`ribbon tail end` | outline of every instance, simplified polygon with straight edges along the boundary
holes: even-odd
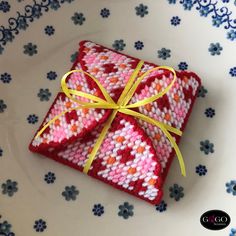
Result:
[[[181,170],[181,173],[183,177],[186,177],[186,172],[185,168]]]

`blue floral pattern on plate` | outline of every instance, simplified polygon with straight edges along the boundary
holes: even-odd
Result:
[[[102,216],[104,213],[104,206],[103,206],[100,204],[94,204],[92,211],[95,216]]]
[[[174,184],[174,185],[169,187],[169,189],[170,195],[169,193],[170,198],[174,198],[175,201],[179,201],[180,199],[184,197],[184,189],[183,187],[178,185],[179,184]]]
[[[92,24],[99,31],[103,32],[95,40],[118,51],[139,55],[145,59],[149,56],[159,64],[168,64],[182,71],[192,69],[203,78],[203,83],[199,90],[195,114],[200,119],[202,130],[198,140],[193,139],[193,143],[198,147],[194,157],[197,162],[193,165],[188,177],[200,184],[207,185],[207,179],[215,171],[210,164],[212,158],[204,158],[210,155],[217,158],[217,152],[221,147],[217,141],[217,151],[214,146],[215,140],[210,133],[204,133],[204,124],[208,126],[215,125],[221,111],[215,102],[211,81],[208,81],[207,65],[196,67],[196,59],[191,50],[198,45],[194,39],[183,51],[190,50],[190,55],[186,53],[180,54],[174,43],[180,39],[169,39],[166,32],[161,32],[156,24],[159,20],[172,36],[183,30],[183,42],[185,37],[191,37],[186,27],[189,22],[187,16],[195,13],[204,20],[211,30],[218,30],[226,38],[226,42],[218,38],[209,37],[199,49],[209,59],[209,63],[214,63],[229,52],[229,47],[234,47],[236,40],[236,23],[235,14],[236,4],[234,0],[168,0],[158,3],[167,9],[174,10],[162,20],[160,16],[166,13],[147,1],[141,2],[124,3],[121,11],[113,5],[108,3],[88,8],[78,4],[78,0],[34,0],[30,1],[18,0],[12,1],[0,0],[0,15],[4,20],[0,27],[0,58],[4,59],[8,52],[12,52],[12,46],[17,45],[20,50],[19,55],[11,55],[9,66],[1,67],[0,76],[0,105],[0,124],[7,124],[8,119],[13,119],[13,124],[8,126],[11,130],[20,123],[25,130],[25,134],[28,138],[37,127],[40,118],[47,109],[53,99],[54,89],[59,83],[59,77],[66,69],[61,69],[58,61],[65,59],[69,64],[74,63],[78,55],[77,42],[83,38],[93,39]],[[5,201],[9,201],[9,205],[15,208],[15,203],[23,198],[28,199],[26,188],[31,185],[30,199],[37,193],[39,197],[52,200],[51,207],[56,201],[59,209],[62,205],[68,214],[68,221],[64,221],[62,227],[59,223],[57,229],[65,228],[70,224],[69,217],[75,217],[85,209],[94,220],[100,220],[106,223],[107,217],[112,216],[114,221],[121,221],[128,218],[127,225],[141,216],[139,200],[133,198],[134,204],[125,199],[120,201],[119,195],[113,194],[110,204],[105,201],[111,196],[109,195],[101,199],[99,195],[86,195],[90,191],[84,190],[85,186],[81,186],[82,180],[71,170],[67,171],[74,177],[72,183],[62,170],[64,167],[57,168],[56,164],[52,164],[46,159],[34,159],[24,158],[23,152],[11,152],[5,140],[0,138],[0,172],[3,168],[4,176],[0,177],[1,197]],[[174,204],[181,200],[181,204],[192,189],[181,182],[165,186],[165,199],[153,208],[147,209],[159,213],[154,215],[159,219],[164,218],[174,209]],[[52,223],[56,219],[51,219],[50,215],[46,210],[40,213],[35,211],[32,215],[32,221],[21,223],[23,228],[42,234],[46,231],[53,230]],[[0,235],[14,236],[17,224],[6,209],[6,205],[4,202],[0,214],[7,213],[9,218],[0,216]],[[226,179],[219,179],[217,183],[221,188],[227,198],[234,199],[236,195],[236,184],[235,175],[229,173]],[[28,179],[28,183],[24,182],[26,178],[17,178],[19,169],[12,172],[4,169],[7,163],[18,162],[25,166],[35,165],[38,172],[34,174],[27,169],[24,174]],[[234,83],[236,76],[236,62],[230,60],[225,63],[220,76],[230,78],[230,82]],[[26,89],[16,90],[20,98],[25,90],[30,104],[35,104],[28,109],[26,102],[16,108],[11,101],[16,98],[14,93],[17,86],[22,88],[23,82]],[[36,70],[30,80],[37,81],[37,86],[23,79],[22,73],[33,71],[36,60],[41,57],[46,62],[41,64],[43,69]],[[65,36],[68,40],[63,48],[60,39],[65,26],[56,20],[57,14],[65,12],[63,16],[66,27],[70,28],[71,33]],[[158,33],[158,37],[163,37],[161,43],[151,34],[142,33],[150,26],[151,19],[155,19],[152,29]],[[119,15],[123,19],[128,19],[132,17],[131,21],[121,27],[122,19],[115,19]],[[235,226],[232,221],[232,229],[228,229],[228,234],[232,236],[236,234]],[[110,34],[110,25],[111,21],[117,33]],[[19,132],[12,146],[18,146]],[[134,31],[126,32],[132,21]],[[68,47],[70,40],[75,40],[73,48]],[[57,57],[57,52],[63,50],[63,57]],[[32,29],[37,29],[37,36],[32,35]],[[10,63],[17,57],[17,64]],[[78,206],[83,210],[76,212]],[[100,23],[104,28],[97,27]],[[76,213],[72,212],[75,205]],[[61,43],[54,45],[53,41]],[[49,55],[53,60],[47,60]],[[44,205],[44,201],[37,203]],[[20,69],[15,71],[14,66]],[[74,180],[78,181],[79,190],[77,184]],[[21,6],[18,12],[17,6]],[[181,5],[181,11],[177,7]],[[20,231],[15,235],[21,235]],[[50,56],[46,50],[51,52]],[[188,26],[193,28],[193,24]]]
[[[76,200],[77,196],[79,193],[79,192],[75,186],[73,185],[71,186],[66,186],[65,189],[62,193],[62,195],[65,199],[67,201],[73,200],[74,201]]]
[[[28,123],[30,124],[34,124],[38,122],[38,116],[34,114],[30,114],[27,118]]]
[[[224,26],[225,29],[230,31],[227,31],[227,38],[231,40],[235,40],[236,38],[235,36],[236,32],[236,18],[232,19],[232,11],[226,6],[221,6],[221,5],[217,3],[220,1],[210,0],[203,0],[205,1],[199,0],[168,0],[169,3],[172,4],[180,3],[183,6],[184,10],[188,10],[189,11],[195,8],[200,14],[200,16],[205,17],[211,16],[212,20],[212,25],[216,27]]]
[[[12,79],[11,75],[5,72],[6,73],[1,74],[1,77],[0,78],[3,83],[10,83],[10,82]]]
[[[171,57],[171,50],[169,49],[163,48],[159,50],[158,51],[158,57],[164,60],[165,60],[170,57]]]
[[[206,175],[207,171],[207,170],[206,166],[199,164],[201,165],[196,166],[196,172],[199,176],[203,176]]]
[[[7,196],[12,197],[18,190],[18,183],[15,181],[10,180],[12,179],[8,179],[6,182],[2,183],[1,188],[2,186],[2,194],[9,195]]]
[[[66,2],[70,3],[74,1],[75,0],[60,0],[60,2],[57,0],[45,0],[37,1],[35,0],[33,4],[34,5],[26,5],[24,9],[26,11],[23,13],[17,12],[17,17],[13,17],[9,18],[8,23],[9,21],[9,26],[7,27],[1,26],[0,29],[1,34],[0,35],[0,54],[2,53],[7,42],[12,42],[12,41],[19,32],[21,30],[25,30],[28,26],[29,23],[34,21],[35,19],[39,19],[43,14],[43,12],[48,12],[50,8],[51,9],[56,10],[61,7],[61,5],[65,3]],[[2,1],[2,6],[0,6],[0,10],[7,12],[10,8],[10,6],[7,1]]]
[[[49,171],[46,175],[45,173],[44,180],[47,184],[53,184],[55,182],[56,178],[55,173]]]
[[[156,206],[156,210],[160,212],[163,212],[167,210],[167,203],[163,200],[157,205]]]
[[[123,51],[126,45],[123,39],[119,39],[121,40],[115,40],[113,44],[112,45],[113,48],[118,51]]]
[[[231,181],[226,183],[226,189],[227,193],[232,194],[234,196],[236,196],[236,180],[231,180]]]
[[[118,216],[125,218],[123,219],[128,219],[128,218],[133,216],[134,214],[133,209],[134,209],[133,205],[129,204],[128,202],[124,202],[124,204],[119,205],[119,209]]]
[[[3,113],[4,111],[7,107],[7,106],[3,100],[1,98],[0,100],[0,113]]]
[[[7,236],[15,236],[14,232],[12,232],[12,225],[7,221],[2,219],[2,217],[0,214],[0,235]]]
[[[38,232],[43,232],[47,227],[47,225],[45,221],[41,219],[37,220],[36,219],[34,226],[35,231]]]
[[[210,140],[204,140],[206,141],[201,141],[200,144],[200,150],[205,154],[207,155],[211,153],[214,153],[214,144],[209,141]]]

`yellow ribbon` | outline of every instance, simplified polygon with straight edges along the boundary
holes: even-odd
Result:
[[[117,112],[120,112],[140,119],[151,124],[156,126],[161,129],[166,136],[170,142],[175,151],[178,158],[182,175],[186,176],[185,164],[181,153],[174,139],[171,135],[170,132],[180,136],[182,135],[182,131],[144,115],[131,109],[132,108],[143,106],[152,102],[156,100],[161,97],[168,92],[176,81],[176,73],[174,69],[170,67],[166,66],[162,66],[153,68],[147,71],[137,78],[138,74],[139,73],[144,62],[140,61],[131,76],[117,102],[112,99],[106,90],[97,79],[90,74],[82,70],[72,70],[68,72],[62,77],[61,84],[62,89],[66,96],[79,105],[78,107],[73,108],[66,110],[60,114],[56,116],[44,125],[41,130],[37,133],[36,138],[40,136],[48,126],[61,116],[70,111],[75,110],[86,108],[112,109],[113,111],[105,123],[103,128],[94,146],[92,151],[89,155],[88,159],[85,164],[83,171],[84,173],[88,172],[95,157],[113,121],[116,116]],[[174,77],[171,83],[164,89],[160,93],[134,103],[128,104],[136,90],[138,86],[144,78],[146,76],[153,71],[161,69],[165,69],[170,71],[173,73]],[[103,95],[105,99],[103,99],[87,93],[67,88],[66,78],[71,74],[76,72],[83,73],[89,77],[97,84]],[[71,95],[74,95],[89,99],[94,102],[84,102],[77,99]]]

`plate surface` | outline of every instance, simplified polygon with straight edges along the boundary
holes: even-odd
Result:
[[[177,235],[223,235],[235,236],[236,220],[236,177],[235,162],[236,152],[235,148],[236,86],[236,2],[232,0],[192,0],[130,1],[62,0],[18,0],[7,1],[0,1],[0,191],[0,235],[37,235],[40,231],[41,235],[74,236],[111,235],[150,236],[158,234],[164,236]],[[180,147],[184,157],[187,169],[187,178],[182,177],[179,170],[178,161],[174,160],[164,188],[164,197],[161,205],[152,206],[125,193],[113,189],[70,168],[28,151],[28,145],[34,133],[59,90],[61,76],[70,69],[80,40],[87,39],[142,59],[162,65],[168,65],[180,70],[192,70],[201,77],[203,85],[181,142]],[[225,211],[231,218],[231,224],[226,228],[219,231],[206,230],[200,223],[200,218],[203,213],[214,209]]]

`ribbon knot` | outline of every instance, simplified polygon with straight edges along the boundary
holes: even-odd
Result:
[[[117,106],[118,110],[125,109],[126,109],[126,106],[119,105]]]
[[[140,72],[141,68],[144,63],[143,61],[140,61],[131,76],[120,96],[117,102],[112,99],[106,90],[100,83],[97,79],[87,72],[82,70],[72,70],[68,72],[62,77],[61,82],[61,86],[63,91],[68,98],[80,105],[78,107],[66,110],[58,115],[56,116],[43,126],[41,130],[37,133],[36,138],[40,136],[48,126],[61,116],[70,111],[79,109],[88,108],[92,108],[109,109],[113,110],[111,114],[105,123],[103,128],[94,146],[92,151],[89,155],[88,159],[85,164],[83,171],[84,173],[88,172],[97,153],[117,113],[118,112],[135,117],[151,124],[158,127],[166,136],[170,142],[175,151],[178,158],[181,170],[182,175],[186,176],[185,166],[182,155],[174,139],[171,135],[170,132],[180,136],[182,135],[182,131],[175,128],[166,124],[151,118],[141,113],[132,110],[132,108],[140,107],[150,103],[156,100],[161,97],[168,92],[176,81],[176,73],[174,69],[170,67],[166,66],[162,66],[153,68],[147,71],[140,76]],[[141,82],[147,75],[153,71],[162,69],[170,70],[173,74],[173,80],[167,87],[157,94],[134,103],[129,104],[138,86]],[[82,73],[88,76],[97,84],[103,95],[105,99],[84,92],[71,89],[67,88],[66,79],[67,77],[74,72]],[[83,97],[92,101],[93,102],[85,102],[78,99],[75,96]]]

